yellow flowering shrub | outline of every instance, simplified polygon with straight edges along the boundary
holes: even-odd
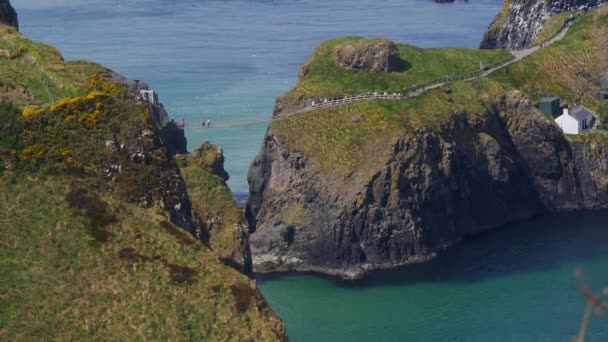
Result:
[[[30,107],[25,107],[22,113],[23,117],[28,118],[33,117],[40,114],[44,113],[44,109],[43,108],[39,109]]]
[[[22,150],[20,156],[20,160],[24,161],[33,160],[39,160],[44,158],[45,156],[45,149],[43,145],[39,144],[34,144],[26,147]]]
[[[65,148],[61,150],[60,149],[60,154],[63,158],[65,162],[68,166],[74,167],[79,166],[79,164],[75,159],[73,156],[72,152],[69,148]]]
[[[79,102],[83,98],[79,97],[74,97],[70,98],[63,98],[56,101],[50,105],[50,109],[53,113],[61,109],[68,109],[71,107],[75,106],[77,107]]]
[[[109,82],[101,78],[96,74],[90,78],[89,82],[89,86],[93,89],[100,92],[105,95],[117,95],[123,91],[123,86],[116,82]]]

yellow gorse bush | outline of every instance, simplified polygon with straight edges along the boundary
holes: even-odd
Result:
[[[20,160],[24,161],[33,160],[39,160],[44,158],[45,156],[45,149],[43,145],[39,144],[33,144],[24,148],[21,152],[20,156]]]
[[[45,110],[43,108],[39,109],[30,107],[25,107],[22,113],[23,117],[28,118],[36,116],[40,114],[44,113]]]

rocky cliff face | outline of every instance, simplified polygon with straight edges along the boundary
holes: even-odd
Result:
[[[169,157],[179,154],[187,154],[187,140],[184,132],[169,116],[162,103],[158,104],[148,104],[148,110],[151,123],[155,129],[159,131],[167,153]],[[138,95],[140,90],[148,90],[150,86],[146,83],[138,80],[132,80],[111,70],[107,70],[103,75],[107,80],[124,84],[128,86],[130,91],[134,97]]]
[[[465,236],[549,211],[608,208],[608,150],[583,143],[568,143],[557,126],[532,107],[529,101],[516,91],[494,100],[481,121],[470,122],[464,112],[454,116],[450,122],[439,130],[422,129],[406,133],[391,146],[392,155],[386,164],[377,166],[377,171],[364,186],[345,192],[336,191],[336,184],[347,183],[349,179],[330,179],[315,172],[307,156],[287,150],[270,129],[249,174],[251,197],[247,207],[247,215],[254,232],[250,239],[255,271],[261,272],[294,270],[303,271],[316,271],[355,279],[371,269],[389,268],[426,259]]]
[[[334,61],[343,68],[357,72],[390,72],[399,70],[401,67],[400,53],[396,45],[390,41],[382,39],[367,41],[343,44],[337,47],[333,54]]]
[[[485,49],[502,48],[511,48],[515,49],[528,47],[540,32],[546,20],[552,15],[568,11],[595,7],[607,1],[603,0],[541,0],[537,1],[523,0],[506,0],[504,8],[496,17],[485,34],[480,46]]]
[[[18,21],[17,14],[11,5],[9,0],[0,0],[0,23],[6,24],[15,27],[18,31]]]

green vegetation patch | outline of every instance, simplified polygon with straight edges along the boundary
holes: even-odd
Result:
[[[457,76],[479,71],[481,61],[487,66],[495,65],[506,62],[512,58],[511,53],[507,50],[487,50],[454,48],[442,49],[426,49],[404,44],[397,44],[404,67],[404,71],[384,73],[366,73],[356,72],[344,69],[337,65],[332,57],[335,48],[341,44],[350,43],[356,45],[371,40],[358,37],[345,37],[329,40],[321,44],[313,53],[306,62],[304,68],[308,68],[308,74],[288,94],[289,96],[324,97],[341,96],[351,94],[358,94],[370,91],[380,91],[403,92],[409,91],[413,85],[419,85],[426,82],[444,80],[446,75]]]
[[[283,213],[284,220],[287,225],[296,226],[301,226],[306,222],[308,214],[307,210],[302,203],[297,203],[288,207]]]
[[[213,340],[231,341],[254,340],[264,341],[279,340],[284,332],[280,321],[274,316],[252,280],[221,263],[213,251],[203,246],[182,229],[169,232],[164,226],[169,225],[164,211],[141,208],[91,190],[91,184],[63,178],[49,177],[44,179],[5,176],[0,178],[0,305],[0,339],[9,341],[28,340]],[[91,227],[104,232],[103,240]]]
[[[58,50],[45,44],[33,42],[20,34],[12,27],[0,24],[0,101],[12,102],[20,106],[29,105],[39,105],[49,103],[64,97],[69,97],[86,94],[89,77],[106,69],[95,63],[84,61],[66,62]]]
[[[10,164],[11,168],[33,171],[47,169],[61,172],[71,169],[85,170],[97,173],[102,162],[111,161],[113,157],[105,145],[106,141],[116,137],[124,141],[132,141],[138,139],[142,130],[147,127],[148,115],[147,109],[136,101],[127,91],[126,86],[106,82],[94,77],[91,81],[87,95],[60,99],[48,106],[38,108],[26,107],[20,111],[11,103],[0,103],[0,111],[2,135],[0,142],[0,161]],[[156,161],[161,161],[165,155],[159,155]]]

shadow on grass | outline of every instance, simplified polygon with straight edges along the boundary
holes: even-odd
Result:
[[[108,225],[116,222],[116,217],[111,211],[110,206],[97,195],[86,190],[88,189],[78,188],[77,189],[73,189],[66,195],[65,199],[69,206],[85,217],[88,221],[88,228],[90,233],[96,242],[104,243],[113,235],[105,229]]]

